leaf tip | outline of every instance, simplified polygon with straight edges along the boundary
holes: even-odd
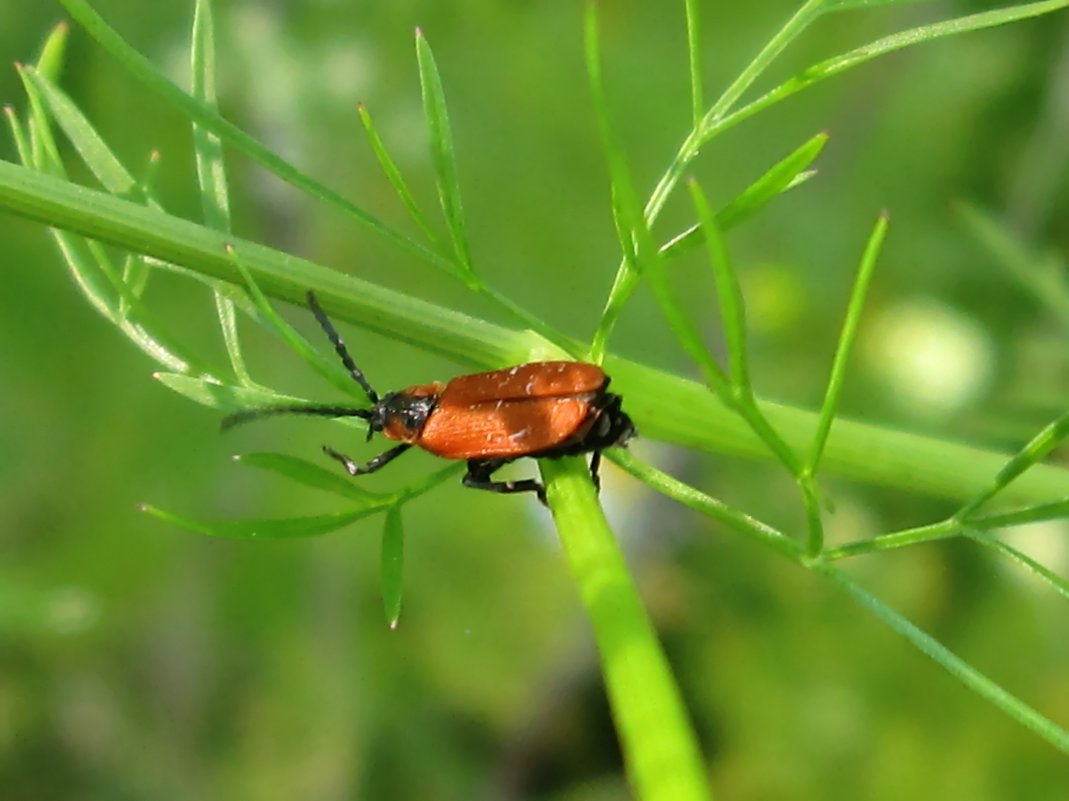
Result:
[[[399,624],[399,617],[394,617],[388,621],[388,626],[391,631],[397,631]]]
[[[416,26],[414,30],[414,34],[417,40],[424,40],[425,36],[420,26]]]

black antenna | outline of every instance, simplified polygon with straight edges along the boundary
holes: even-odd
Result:
[[[281,406],[239,410],[223,418],[221,425],[222,430],[227,430],[235,426],[265,417],[288,414],[299,414],[332,417],[358,417],[369,421],[373,414],[373,410],[353,409],[349,407],[304,405]],[[372,431],[369,426],[369,438]]]
[[[348,369],[351,376],[363,389],[372,404],[377,404],[380,398],[367,380],[363,372],[359,369],[350,355],[344,342],[332,324],[319,304],[313,291],[309,290],[307,294],[307,302],[313,314],[332,343],[344,366]]]

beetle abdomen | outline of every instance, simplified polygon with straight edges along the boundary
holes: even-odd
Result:
[[[448,382],[439,399],[439,403],[466,406],[486,401],[505,401],[527,399],[570,397],[601,392],[608,385],[608,378],[599,366],[580,362],[557,361],[528,363],[500,370],[457,377]]]
[[[497,400],[461,405],[447,401],[448,388],[422,430],[418,443],[421,448],[441,457],[451,459],[510,458],[537,454],[583,436],[597,415],[590,405],[591,394],[567,397],[529,398],[518,400]]]

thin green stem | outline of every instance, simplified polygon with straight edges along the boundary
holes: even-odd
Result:
[[[626,770],[637,797],[643,801],[684,801],[710,798],[704,766],[695,735],[667,661],[618,546],[606,522],[583,460],[573,458],[540,462],[550,505],[571,571],[595,633],[609,700],[620,739]]]
[[[1051,721],[1010,693],[886,604],[863,588],[843,571],[829,564],[813,564],[813,570],[831,580],[920,651],[928,656],[964,685],[993,704],[998,709],[1038,735],[1063,753],[1069,754],[1069,732]]]
[[[643,482],[648,486],[680,503],[720,522],[732,529],[794,561],[801,563],[803,556],[797,543],[779,530],[706,494],[639,460],[628,450],[611,450],[606,454],[614,463]]]
[[[964,525],[955,517],[938,522],[886,534],[870,539],[853,542],[825,550],[820,558],[824,561],[829,562],[852,556],[873,553],[959,536]]]

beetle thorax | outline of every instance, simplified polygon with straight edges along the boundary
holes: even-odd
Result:
[[[382,432],[387,439],[414,444],[418,439],[431,413],[435,407],[443,385],[437,382],[429,385],[411,387],[402,391],[390,393],[383,397],[375,407],[375,417],[372,422],[373,428]]]

